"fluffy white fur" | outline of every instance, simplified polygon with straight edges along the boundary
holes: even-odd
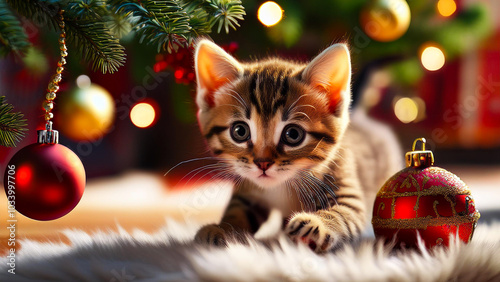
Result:
[[[24,241],[17,257],[16,276],[6,272],[6,258],[0,259],[1,266],[0,281],[195,281],[199,280],[206,281],[500,281],[500,224],[486,225],[479,225],[471,243],[466,245],[460,243],[447,248],[438,248],[431,250],[391,251],[373,239],[368,239],[346,246],[342,249],[325,255],[318,255],[302,244],[296,245],[281,235],[277,241],[262,243],[249,237],[249,244],[232,243],[226,248],[196,246],[191,241],[198,226],[181,224],[168,221],[165,227],[154,234],[149,234],[139,231],[128,233],[122,230],[118,232],[104,232],[91,235],[77,230],[63,232],[72,242],[71,247],[60,243],[40,243],[32,241]]]

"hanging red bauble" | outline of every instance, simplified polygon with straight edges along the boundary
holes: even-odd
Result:
[[[444,169],[433,166],[434,158],[432,152],[425,150],[425,138],[416,139],[413,145],[413,151],[406,154],[406,168],[397,173],[384,184],[378,193],[374,204],[372,224],[377,238],[384,238],[388,242],[395,241],[396,246],[409,247],[414,247],[418,245],[419,236],[428,248],[438,245],[448,246],[451,236],[457,236],[459,240],[468,243],[471,239],[476,225],[480,215],[476,208],[470,191],[466,184],[456,175]],[[422,150],[416,152],[415,147],[418,141],[422,141]]]
[[[84,168],[78,156],[66,147],[57,143],[57,131],[44,131],[39,131],[39,143],[26,146],[16,153],[8,163],[4,178],[4,188],[8,196],[15,196],[8,199],[15,201],[8,204],[14,204],[16,211],[30,218],[38,220],[52,220],[62,217],[74,209],[82,197],[85,185],[85,173]],[[53,141],[47,142],[47,137]]]
[[[52,123],[54,103],[58,91],[67,57],[66,37],[64,17],[64,10],[60,10],[58,20],[61,31],[59,39],[60,58],[56,72],[50,80],[42,107],[45,112],[44,116],[45,122],[45,130],[38,131],[38,143],[27,146],[16,153],[7,165],[4,177],[4,188],[7,195],[9,209],[13,208],[25,216],[38,220],[51,220],[59,218],[70,212],[78,203],[82,197],[85,184],[85,171],[80,159],[68,148],[58,144],[58,131],[52,129]],[[10,211],[9,216],[14,215]]]

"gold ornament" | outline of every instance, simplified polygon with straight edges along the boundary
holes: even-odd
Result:
[[[405,0],[371,0],[368,4],[362,11],[360,17],[360,22],[365,33],[372,39],[383,42],[387,42],[395,40],[401,37],[407,30],[409,26],[411,17],[409,6]]]
[[[90,86],[81,88],[77,87],[60,96],[58,104],[59,110],[57,117],[58,124],[62,134],[74,140],[81,141],[90,141],[99,139],[107,133],[114,120],[115,112],[115,105],[113,99],[107,90],[95,84],[91,84]]]

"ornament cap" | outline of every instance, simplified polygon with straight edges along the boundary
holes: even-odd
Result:
[[[412,147],[412,151],[406,153],[405,157],[406,159],[406,167],[426,167],[434,165],[434,157],[432,151],[428,150],[425,150],[426,140],[425,138],[417,138],[414,142]],[[417,150],[416,147],[420,140],[421,150]]]
[[[50,120],[46,125],[46,129],[44,130],[39,130],[37,131],[38,137],[38,143],[41,144],[58,144],[59,142],[59,133],[57,130],[53,130],[52,127],[52,123]]]

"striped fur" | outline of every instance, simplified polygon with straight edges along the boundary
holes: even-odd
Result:
[[[238,180],[235,191],[220,224],[206,226],[199,231],[196,240],[220,245],[228,234],[235,235],[247,232],[254,234],[266,220],[271,209],[278,209],[284,217],[284,229],[293,240],[305,242],[319,252],[328,250],[358,236],[364,228],[367,207],[362,187],[373,190],[380,180],[361,178],[356,155],[365,146],[356,141],[363,138],[363,131],[349,125],[350,81],[350,57],[345,45],[337,44],[328,48],[307,65],[274,58],[245,64],[240,63],[211,42],[205,40],[198,43],[195,59],[198,85],[197,93],[198,117],[200,127],[214,155],[231,168],[220,174]],[[296,146],[286,142],[285,129],[295,127],[290,136],[302,136],[296,132],[304,132],[304,139]],[[250,135],[244,140],[234,139],[236,124],[247,124]],[[369,180],[361,184],[360,179]],[[382,172],[383,177],[388,176],[386,172]]]

